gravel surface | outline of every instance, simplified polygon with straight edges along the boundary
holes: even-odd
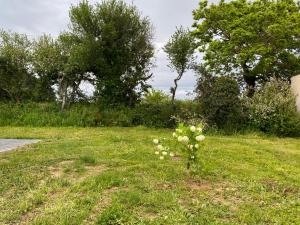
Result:
[[[0,139],[0,153],[3,152],[14,150],[18,148],[29,144],[33,144],[38,142],[41,140],[36,140],[16,139]]]

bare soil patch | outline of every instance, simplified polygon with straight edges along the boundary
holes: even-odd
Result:
[[[210,183],[206,182],[202,181],[204,182],[198,181],[189,181],[185,183],[187,184],[186,185],[189,189],[197,191],[208,191],[212,190],[212,185]]]

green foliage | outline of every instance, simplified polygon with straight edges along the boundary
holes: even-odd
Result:
[[[290,86],[288,83],[274,79],[270,82],[266,83],[253,97],[254,98],[248,100],[250,119],[251,124],[256,128],[264,132],[265,132],[282,136],[300,136],[300,115],[296,112],[295,97],[291,92]]]
[[[48,92],[53,92],[52,85],[58,85],[58,99],[61,103],[61,108],[64,109],[69,103],[73,102],[83,96],[79,89],[80,84],[84,81],[91,81],[90,74],[84,72],[80,68],[77,61],[78,47],[74,41],[66,33],[62,33],[57,39],[53,39],[52,37],[45,35],[41,37],[34,43],[33,56],[33,69],[43,83],[44,95],[49,95]]]
[[[91,5],[86,1],[81,2],[78,6],[72,7],[70,12],[71,26],[70,37],[77,42],[78,50],[77,60],[80,64],[80,68],[87,72],[92,72],[96,78],[96,94],[101,104],[134,106],[141,97],[143,92],[149,88],[147,82],[151,77],[150,68],[152,64],[151,59],[154,53],[154,48],[152,42],[152,27],[149,19],[142,16],[135,6],[127,4],[125,2],[117,0],[108,0],[96,5]]]
[[[0,31],[0,101],[22,102],[31,101],[35,101],[39,102],[44,101],[53,101],[55,98],[54,92],[51,86],[44,77],[36,76],[32,68],[34,59],[32,52],[32,43],[26,35],[10,32]]]
[[[225,1],[221,1],[217,4],[208,4],[207,0],[201,1],[198,9],[194,11],[195,29],[193,33],[197,40],[198,49],[205,54],[204,59],[210,70],[217,74],[228,75],[234,74],[239,80],[243,80],[247,86],[249,97],[253,95],[257,83],[268,80],[272,77],[276,77],[285,80],[289,79],[300,71],[300,61],[299,52],[300,40],[299,36],[300,32],[300,6],[296,1],[288,0],[290,1],[281,0],[277,1],[267,0],[248,1],[244,0]]]
[[[148,127],[165,127],[163,128],[171,127],[175,126],[175,120],[171,117],[173,116],[175,112],[172,103],[168,102],[170,103],[166,103],[152,104],[154,103],[146,104],[140,104],[136,106],[135,113],[134,124],[142,124]]]
[[[192,67],[194,56],[193,58],[194,50],[194,40],[192,36],[190,35],[190,31],[186,30],[182,27],[176,29],[176,31],[168,42],[164,48],[164,51],[167,53],[170,64],[169,63],[170,68],[176,71],[178,75],[176,79],[174,80],[174,84],[175,86],[171,88],[172,99],[173,103],[175,98],[177,88],[178,86],[178,82],[182,77],[185,72]]]
[[[59,74],[62,74],[63,70],[63,65],[64,61],[60,49],[56,40],[49,36],[43,35],[33,42],[33,46],[32,63],[34,72],[40,77],[41,83],[40,87],[43,91],[42,96],[48,101],[53,100],[52,96],[54,91],[51,85],[58,84],[58,78]]]
[[[144,103],[149,104],[153,104],[166,103],[171,101],[170,96],[166,94],[163,91],[152,89],[145,93],[143,100],[142,98],[142,102]]]
[[[117,107],[105,109],[101,109],[101,110],[97,112],[95,121],[98,126],[116,126],[127,127],[134,126],[133,122],[134,114],[134,110],[131,108],[124,107],[120,106],[121,107]],[[135,124],[138,125],[142,125],[140,124]]]
[[[35,127],[44,126],[78,126],[82,127],[91,126],[95,126],[95,116],[98,110],[94,105],[80,105],[80,104],[71,106],[67,111],[61,112],[60,107],[55,103],[28,103],[24,104],[0,103],[0,126],[31,126]]]
[[[4,97],[9,99],[15,102],[25,101],[33,98],[32,90],[34,89],[36,79],[32,75],[29,70],[30,63],[31,59],[30,51],[31,47],[31,43],[26,35],[21,35],[21,34],[2,31],[0,30],[0,91]]]
[[[195,103],[179,101],[175,103],[175,112],[174,110],[174,106],[171,102],[165,103],[142,103],[133,108],[123,107],[119,107],[103,109],[99,109],[94,103],[86,104],[78,103],[71,105],[69,109],[61,111],[59,106],[55,103],[30,103],[22,104],[0,103],[0,126],[56,126],[60,127],[69,126],[87,127],[102,126],[116,126],[127,127],[143,125],[149,127],[168,128],[174,127],[176,123],[174,116],[184,119],[188,117],[196,108]]]
[[[207,122],[211,127],[215,125],[217,128],[229,131],[240,130],[243,128],[243,123],[246,118],[243,111],[242,103],[239,97],[240,93],[239,86],[237,82],[233,79],[229,77],[207,77],[200,80],[203,83],[198,84],[198,90],[197,90],[199,94],[198,99],[200,103],[202,112]]]
[[[190,121],[191,114],[192,115],[198,114],[196,112],[197,108],[194,102],[176,101],[173,105],[170,101],[163,103],[146,103],[144,102],[137,105],[133,108],[121,107],[110,109],[104,109],[99,112],[97,116],[97,124],[103,126],[126,126],[124,127],[142,125],[147,127],[166,128],[174,128],[177,121]]]

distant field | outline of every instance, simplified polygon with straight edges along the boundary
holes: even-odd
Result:
[[[208,136],[204,150],[200,154],[206,163],[205,171],[193,177],[186,172],[184,163],[181,159],[165,161],[159,161],[154,153],[152,139],[156,137],[169,137],[171,131],[140,128],[34,128],[0,127],[0,138],[27,138],[44,139],[41,143],[15,151],[0,154],[0,224],[152,224],[292,224],[300,224],[300,139],[288,139],[270,138],[253,135],[241,136]]]

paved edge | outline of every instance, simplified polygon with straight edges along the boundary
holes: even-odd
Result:
[[[16,150],[23,147],[34,144],[41,142],[41,140],[33,139],[0,139],[0,143],[1,143],[2,140],[3,142],[7,141],[6,145],[5,143],[3,148],[0,144],[0,152],[1,153],[2,153]]]

